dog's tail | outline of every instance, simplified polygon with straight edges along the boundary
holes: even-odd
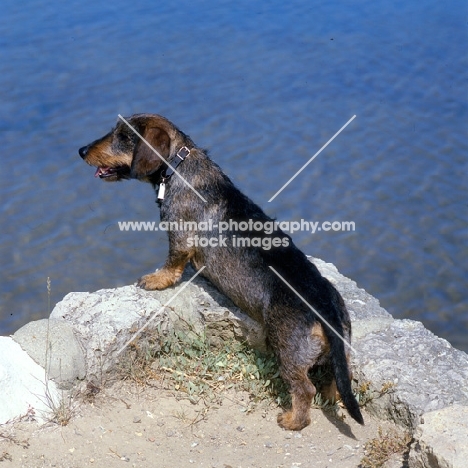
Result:
[[[358,402],[352,392],[350,374],[345,346],[351,346],[345,338],[345,333],[343,329],[344,323],[351,328],[348,312],[342,298],[339,293],[327,279],[323,278],[322,290],[326,292],[327,299],[322,302],[323,310],[331,312],[324,314],[329,323],[322,323],[324,333],[328,340],[330,348],[330,358],[335,377],[336,385],[342,401],[347,409],[352,418],[356,420],[359,424],[364,425],[364,421],[360,409]]]
[[[351,386],[350,375],[346,358],[344,339],[338,336],[325,324],[323,326],[326,335],[329,341],[332,366],[335,374],[336,385],[341,397],[342,401],[352,418],[356,420],[359,424],[364,425],[364,421],[360,409],[358,402],[352,392]],[[338,332],[341,330],[335,330]]]

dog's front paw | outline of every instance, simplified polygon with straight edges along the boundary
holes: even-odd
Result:
[[[168,271],[163,269],[158,272],[146,275],[140,278],[137,283],[137,286],[143,289],[148,290],[162,290],[168,287],[173,285],[176,281],[175,275],[172,274]]]

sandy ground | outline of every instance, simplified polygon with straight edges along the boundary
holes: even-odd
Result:
[[[318,409],[311,409],[312,424],[300,432],[283,431],[276,423],[277,407],[257,407],[253,412],[246,412],[248,398],[247,394],[226,393],[220,405],[207,408],[203,402],[194,404],[179,394],[151,387],[139,388],[128,383],[119,383],[99,394],[92,403],[80,402],[74,409],[73,418],[66,427],[53,424],[39,425],[35,422],[22,421],[0,427],[0,457],[2,466],[33,468],[47,467],[70,468],[95,467],[148,467],[167,468],[204,467],[211,468],[326,467],[355,468],[359,466],[365,442],[377,436],[379,426],[385,429],[392,426],[374,418],[364,411],[365,426],[360,426],[348,417],[343,422]],[[402,466],[401,460],[394,460],[389,464],[393,468]]]

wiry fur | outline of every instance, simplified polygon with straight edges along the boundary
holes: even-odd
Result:
[[[203,236],[216,238],[221,234],[229,239],[224,247],[188,247],[188,238],[195,234],[189,231],[169,231],[169,255],[162,269],[142,277],[138,283],[140,287],[150,290],[159,290],[173,285],[181,276],[186,263],[190,261],[195,269],[205,268],[201,274],[207,278],[239,307],[264,326],[269,344],[279,358],[281,375],[289,385],[292,398],[292,409],[278,416],[278,423],[288,430],[300,430],[310,423],[309,409],[316,390],[308,376],[308,370],[317,365],[327,365],[333,369],[334,378],[321,392],[334,399],[337,388],[342,400],[352,417],[362,425],[363,420],[358,404],[351,391],[348,348],[343,341],[351,343],[351,323],[343,299],[333,286],[292,242],[291,238],[279,229],[269,235],[262,232],[220,232],[215,228]],[[129,123],[168,161],[173,161],[178,150],[186,145],[190,150],[190,155],[176,168],[182,177],[206,199],[206,204],[175,174],[167,181],[165,198],[160,203],[161,221],[182,221],[208,222],[209,218],[215,226],[221,221],[272,221],[259,207],[237,189],[231,181],[209,157],[205,151],[197,147],[190,138],[162,116],[148,114],[139,114],[128,118]],[[97,175],[107,180],[136,179],[148,182],[156,188],[166,165],[125,123],[119,122],[110,133],[80,150],[80,155],[89,164],[98,167]],[[232,245],[233,235],[287,239],[287,245],[266,250],[260,247],[241,247]],[[339,338],[269,267],[274,268],[312,306],[317,310],[343,339]]]

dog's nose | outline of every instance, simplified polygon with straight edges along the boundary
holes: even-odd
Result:
[[[88,146],[86,146],[81,148],[80,147],[79,152],[78,150],[80,156],[84,159],[85,159],[88,153]]]

